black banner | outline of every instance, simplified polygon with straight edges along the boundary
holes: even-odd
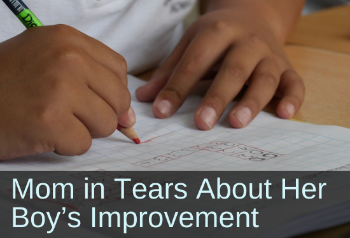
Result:
[[[3,237],[21,237],[30,235],[30,237],[143,237],[262,237],[290,237],[350,222],[350,173],[346,172],[110,172],[99,171],[95,172],[1,172],[1,226]]]

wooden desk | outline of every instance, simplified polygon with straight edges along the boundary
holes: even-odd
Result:
[[[293,64],[298,72],[305,81],[306,89],[306,96],[305,101],[300,111],[295,118],[300,120],[317,124],[336,125],[350,128],[350,55],[297,46],[286,46],[285,49]]]
[[[297,26],[288,43],[291,44],[307,46],[335,51],[345,53],[350,53],[350,6],[344,6],[338,7],[316,13],[302,17]]]

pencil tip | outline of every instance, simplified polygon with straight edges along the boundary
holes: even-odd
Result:
[[[137,138],[133,140],[136,144],[141,144],[141,142],[139,138]]]

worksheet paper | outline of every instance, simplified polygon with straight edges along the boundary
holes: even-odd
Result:
[[[117,131],[110,138],[94,140],[90,151],[84,155],[71,157],[59,156],[53,153],[31,156],[0,163],[0,170],[34,171],[47,170],[72,171],[76,170],[85,171],[105,170],[110,171],[143,171],[174,170],[178,171],[221,170],[237,171],[241,170],[258,171],[293,171],[312,170],[316,171],[335,170],[350,170],[350,130],[334,126],[321,126],[280,119],[273,115],[263,112],[245,129],[234,129],[230,127],[227,117],[230,107],[223,116],[217,126],[212,131],[199,131],[194,124],[193,115],[200,102],[201,98],[197,96],[192,96],[188,98],[182,107],[173,117],[163,120],[154,118],[152,111],[152,104],[138,102],[135,96],[135,90],[146,82],[129,75],[129,86],[132,96],[132,104],[137,116],[137,122],[134,128],[143,143],[138,146]]]

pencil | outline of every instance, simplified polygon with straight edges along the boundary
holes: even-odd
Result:
[[[118,125],[117,130],[119,131],[127,137],[133,141],[137,144],[141,144],[141,142],[136,133],[132,127],[130,128],[126,128],[120,125]]]
[[[36,27],[43,26],[43,25],[40,21],[26,5],[23,1],[19,0],[3,0],[3,1],[12,12],[13,12],[26,28]]]
[[[41,22],[27,6],[22,0],[3,0],[3,1],[12,12],[13,12],[26,28],[39,27],[44,25]],[[126,128],[120,125],[118,125],[117,129],[123,134],[133,141],[137,144],[141,144],[140,140],[135,132],[133,128]]]

